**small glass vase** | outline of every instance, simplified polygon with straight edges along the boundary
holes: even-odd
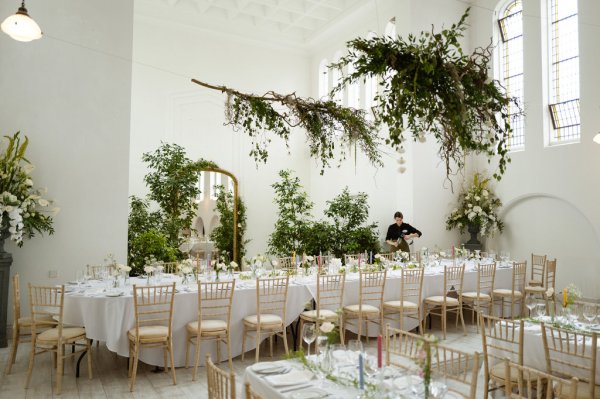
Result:
[[[216,273],[215,277],[215,281],[218,282],[220,281],[219,273],[218,271],[214,272]]]

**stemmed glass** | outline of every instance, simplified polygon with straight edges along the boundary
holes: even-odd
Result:
[[[317,375],[319,379],[319,385],[322,389],[325,384],[325,379],[327,375],[331,372],[332,364],[331,353],[327,350],[328,342],[328,338],[325,336],[319,336],[316,338],[315,351],[316,356],[315,363]]]
[[[536,306],[536,310],[538,319],[539,319],[543,318],[546,314],[546,305],[544,301],[540,301]]]
[[[315,324],[311,323],[307,323],[303,325],[302,334],[303,339],[306,344],[307,342],[307,356],[310,356],[310,344],[315,341],[316,337],[317,337],[317,333]]]
[[[533,294],[529,294],[531,295],[528,295],[525,301],[525,306],[529,309],[529,313],[531,317],[533,309],[537,306],[536,300]]]
[[[78,289],[82,288],[81,287],[81,285],[84,281],[84,271],[82,270],[78,270],[76,273],[76,278]]]
[[[356,354],[363,352],[363,346],[361,341],[359,340],[350,340],[348,343],[348,349],[349,351],[356,352]]]
[[[584,318],[589,322],[590,327],[592,323],[597,316],[596,310],[596,304],[588,303],[587,303],[583,305],[583,310],[582,310]]]

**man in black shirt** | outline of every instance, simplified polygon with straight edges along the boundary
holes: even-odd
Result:
[[[390,251],[393,252],[400,250],[404,252],[410,252],[409,244],[408,241],[415,237],[421,237],[422,233],[411,225],[403,222],[403,214],[400,212],[395,212],[394,217],[396,222],[389,226],[386,236],[386,243],[390,245]]]

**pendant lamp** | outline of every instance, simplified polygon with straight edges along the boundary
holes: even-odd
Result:
[[[41,30],[37,23],[29,16],[26,8],[25,7],[25,1],[23,0],[21,5],[18,9],[17,13],[6,18],[0,26],[1,30],[15,40],[23,42],[27,42],[41,38],[42,34]]]

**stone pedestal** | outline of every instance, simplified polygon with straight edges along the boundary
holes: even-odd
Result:
[[[0,348],[7,347],[7,315],[9,292],[10,268],[13,260],[11,254],[4,251],[4,241],[6,237],[5,233],[0,232]]]

